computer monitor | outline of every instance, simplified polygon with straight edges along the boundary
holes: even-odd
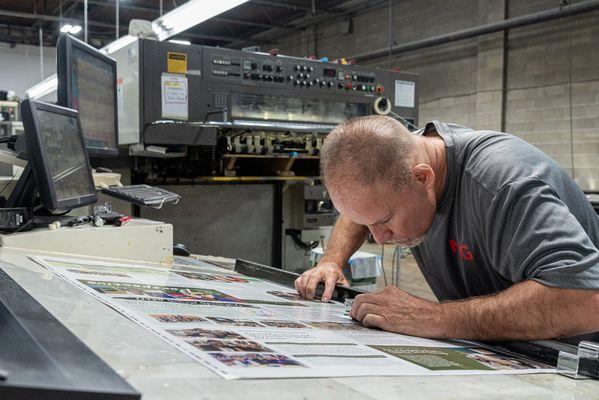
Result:
[[[118,130],[117,89],[116,82],[117,78],[116,61],[83,42],[64,33],[59,38],[57,45],[57,73],[58,81],[57,96],[58,104],[64,107],[76,109],[79,113],[87,150],[91,157],[118,156]]]
[[[28,163],[23,179],[27,179],[27,167],[32,170],[40,197],[45,208],[52,212],[64,211],[95,203],[97,199],[88,156],[85,149],[85,145],[82,129],[77,111],[54,105],[30,100],[24,100],[21,105],[21,112],[25,133]],[[18,183],[15,189],[22,187]]]

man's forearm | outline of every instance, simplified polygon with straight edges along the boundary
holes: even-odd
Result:
[[[345,217],[341,215],[337,220],[331,236],[322,259],[322,261],[329,261],[342,264],[348,260],[360,247],[363,243],[368,233],[368,228],[362,225],[357,224]]]
[[[440,304],[440,320],[442,336],[448,338],[476,339],[484,340],[519,339],[528,340],[572,336],[592,332],[599,331],[599,291],[558,289],[545,286],[533,281],[527,281],[518,284],[498,294],[461,301],[449,302]]]

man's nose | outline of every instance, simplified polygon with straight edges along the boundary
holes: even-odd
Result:
[[[380,227],[369,227],[370,230],[375,240],[378,244],[383,244],[392,237],[392,232],[388,229]]]

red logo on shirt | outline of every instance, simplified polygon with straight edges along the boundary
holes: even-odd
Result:
[[[449,245],[453,254],[457,254],[458,258],[459,258],[465,261],[472,261],[474,257],[473,256],[470,250],[467,245],[457,243],[455,239],[450,239],[449,241]]]

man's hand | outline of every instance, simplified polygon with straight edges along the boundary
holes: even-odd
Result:
[[[412,296],[394,286],[389,286],[379,292],[371,294],[363,294],[356,296],[350,315],[353,318],[359,321],[366,327],[375,327],[387,331],[415,336],[440,338],[446,336],[441,321],[441,308],[439,304]]]
[[[317,266],[303,273],[294,283],[299,294],[306,299],[313,299],[314,297],[315,290],[319,282],[325,282],[325,290],[322,297],[322,301],[329,302],[334,290],[336,282],[348,286],[348,282],[343,274],[341,266],[334,262],[321,261]]]

